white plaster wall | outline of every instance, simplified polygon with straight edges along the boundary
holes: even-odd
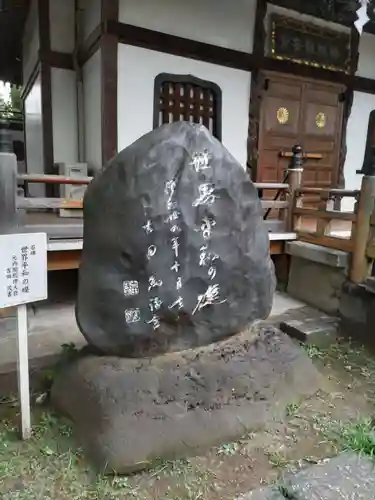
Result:
[[[359,54],[358,69],[356,75],[373,79],[375,79],[375,36],[371,34],[367,33],[363,33],[360,38],[359,50]]]
[[[41,99],[41,88],[40,75],[35,81],[24,103],[25,119],[26,152],[27,166],[27,171],[30,173],[44,173],[43,146],[42,112]],[[45,192],[45,187],[40,184],[30,184],[29,189],[31,196],[44,196]]]
[[[89,168],[100,169],[102,166],[101,131],[101,52],[99,49],[85,64],[83,70],[83,84],[84,106],[84,128],[85,160],[88,164]]]
[[[119,7],[119,18],[120,22],[137,26],[219,46],[251,53],[253,45],[253,33],[255,17],[256,0],[120,0]]]
[[[355,172],[361,168],[363,163],[367,133],[369,114],[375,107],[375,95],[355,91],[351,113],[348,124],[347,135],[347,154],[344,167],[345,185],[346,189],[355,189],[360,188],[362,176]],[[375,79],[375,36],[367,33],[363,33],[360,39],[358,68],[357,75],[364,77]],[[354,201],[344,199],[342,205],[343,209],[348,210],[352,210],[354,206]]]
[[[50,18],[50,27],[51,49],[57,51],[68,53],[73,52],[75,43],[75,0],[49,0]]]
[[[78,139],[77,108],[76,77],[74,71],[56,68],[51,68],[51,75],[52,105],[54,162],[76,163],[78,160]]]
[[[24,85],[26,84],[38,59],[39,41],[39,34],[38,11],[37,0],[31,0],[29,13],[25,25],[23,40],[22,58],[23,70],[23,79]]]
[[[95,28],[100,24],[101,20],[101,0],[79,0],[78,6],[79,4],[80,28],[80,35],[81,41],[86,40]]]
[[[118,53],[118,151],[126,147],[153,128],[154,84],[155,77],[162,72],[177,74],[191,74],[196,77],[214,82],[222,89],[222,141],[224,145],[230,152],[244,167],[246,166],[249,100],[251,77],[250,73],[220,66],[126,45],[120,43]]]

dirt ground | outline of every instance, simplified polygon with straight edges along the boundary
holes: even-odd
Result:
[[[346,448],[362,451],[369,445],[370,455],[375,449],[372,418],[375,407],[375,359],[362,348],[342,341],[324,352],[310,346],[306,351],[324,376],[324,386],[315,396],[306,400],[291,402],[286,406],[283,418],[265,422],[261,428],[257,428],[237,442],[227,444],[211,450],[204,456],[170,462],[158,461],[151,470],[128,477],[103,478],[93,471],[75,442],[72,430],[68,422],[54,415],[47,405],[36,404],[33,410],[34,422],[34,436],[28,443],[18,441],[17,428],[18,409],[16,399],[8,396],[0,400],[0,497],[4,500],[81,500],[155,499],[168,500],[205,500],[234,499],[242,493],[266,484],[277,483],[284,473],[333,455]]]

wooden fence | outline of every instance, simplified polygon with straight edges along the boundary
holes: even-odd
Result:
[[[261,203],[266,216],[272,211],[282,225],[284,232],[296,233],[297,239],[303,241],[351,253],[351,264],[348,277],[355,282],[362,282],[371,272],[370,268],[375,257],[375,176],[363,176],[361,190],[327,189],[302,187],[302,154],[300,148],[295,148],[288,171],[287,182],[281,183],[256,183],[255,186],[262,195]],[[16,209],[33,210],[58,209],[82,209],[82,200],[55,198],[33,198],[16,196],[12,190],[17,190],[17,182],[29,183],[86,185],[91,182],[92,177],[75,178],[58,175],[36,175],[26,174],[16,176],[16,171],[9,167],[9,156],[2,163],[0,154],[0,208],[6,209],[0,216],[0,229],[6,226],[6,221],[13,220]],[[352,198],[354,206],[354,212],[343,212],[338,208],[343,198]],[[331,233],[332,225],[339,221],[347,228],[347,235],[340,237]],[[313,197],[318,200],[317,207],[304,206],[304,199]],[[273,199],[263,196],[266,192],[277,193]],[[313,230],[309,221],[313,221]]]
[[[22,197],[17,196],[17,208],[26,209],[83,209],[83,199],[76,200],[74,199],[54,198]],[[268,209],[280,211],[280,220],[285,217],[284,213],[287,209],[289,205],[287,198],[291,186],[287,183],[255,183],[255,187],[260,191],[276,191],[280,193],[280,198],[285,198],[276,200],[268,199],[262,199],[261,203],[264,210]],[[28,183],[55,184],[88,185],[94,177],[73,178],[56,175],[37,175],[23,174],[17,176],[17,180]]]
[[[292,220],[292,229],[296,232],[298,240],[351,253],[351,262],[349,272],[349,280],[358,283],[362,282],[371,275],[372,265],[375,258],[375,242],[374,238],[375,218],[375,177],[364,175],[362,179],[361,190],[305,188],[301,187],[295,189],[292,205],[290,209]],[[343,198],[351,198],[354,206],[353,212],[346,212],[334,209],[339,205]],[[303,206],[303,197],[313,195],[319,199],[318,206],[314,208],[307,208]],[[333,225],[338,222],[342,223],[341,237],[331,231]],[[308,224],[302,224],[306,219],[314,222],[315,227],[312,231]]]

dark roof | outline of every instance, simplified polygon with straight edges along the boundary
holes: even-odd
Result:
[[[30,0],[0,0],[0,80],[7,80],[13,83],[22,83],[22,67],[21,63],[22,49],[22,42],[23,30],[29,6]]]

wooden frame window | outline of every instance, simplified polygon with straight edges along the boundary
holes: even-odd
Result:
[[[222,137],[222,93],[220,87],[212,82],[202,80],[190,75],[177,75],[162,73],[155,78],[154,97],[154,106],[153,129],[165,124],[180,121],[187,121],[204,125],[219,141]]]

